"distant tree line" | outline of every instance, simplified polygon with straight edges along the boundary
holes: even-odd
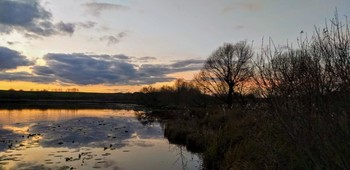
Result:
[[[150,86],[143,87],[140,91],[143,94],[140,100],[141,103],[152,106],[173,106],[175,107],[182,106],[205,107],[210,103],[208,102],[213,100],[213,97],[202,93],[198,87],[197,87],[193,81],[187,81],[183,79],[177,79],[172,86],[167,85],[157,88]]]

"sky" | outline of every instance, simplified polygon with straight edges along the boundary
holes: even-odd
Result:
[[[51,90],[76,88],[80,91],[93,92],[134,92],[147,85],[153,85],[158,86],[168,84],[178,78],[191,79],[193,75],[199,71],[208,56],[216,49],[224,43],[233,43],[244,40],[252,43],[255,50],[260,49],[263,39],[271,39],[277,44],[295,43],[302,30],[305,36],[311,36],[315,27],[323,27],[334,15],[336,8],[341,19],[350,16],[350,0],[196,0],[58,0],[0,0],[0,89],[31,90]]]

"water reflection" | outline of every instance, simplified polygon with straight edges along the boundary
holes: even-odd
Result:
[[[199,163],[198,157],[189,153],[181,148],[181,155],[172,148],[179,148],[169,144],[163,137],[163,131],[160,124],[152,121],[145,123],[136,119],[134,115],[140,115],[140,112],[131,110],[0,110],[0,169],[95,169],[99,168],[104,169],[181,169],[185,167],[189,169],[198,169]]]

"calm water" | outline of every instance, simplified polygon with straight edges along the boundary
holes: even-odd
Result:
[[[185,148],[170,144],[163,136],[163,130],[159,123],[140,123],[136,115],[142,114],[142,112],[130,110],[0,110],[0,169],[58,169],[62,170],[67,169],[107,169],[116,170],[129,169],[133,170],[158,169],[197,169],[200,165],[200,160],[197,155],[187,152]]]

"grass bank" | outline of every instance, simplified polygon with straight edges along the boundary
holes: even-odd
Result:
[[[172,143],[184,145],[189,151],[200,153],[203,159],[203,168],[206,169],[343,169],[349,165],[350,161],[350,122],[348,117],[344,117],[336,120],[330,120],[323,114],[341,110],[345,115],[349,114],[349,104],[342,102],[343,105],[337,104],[337,107],[330,107],[329,110],[316,105],[316,107],[323,110],[312,109],[300,107],[292,110],[278,110],[276,105],[272,106],[268,102],[246,108],[242,107],[236,107],[230,110],[224,110],[219,107],[161,110],[150,111],[139,117],[144,120],[161,121],[164,126],[164,136]],[[277,112],[282,111],[289,117],[284,118],[277,114]],[[315,117],[315,119],[308,119],[309,116]],[[291,104],[290,100],[287,103]]]

